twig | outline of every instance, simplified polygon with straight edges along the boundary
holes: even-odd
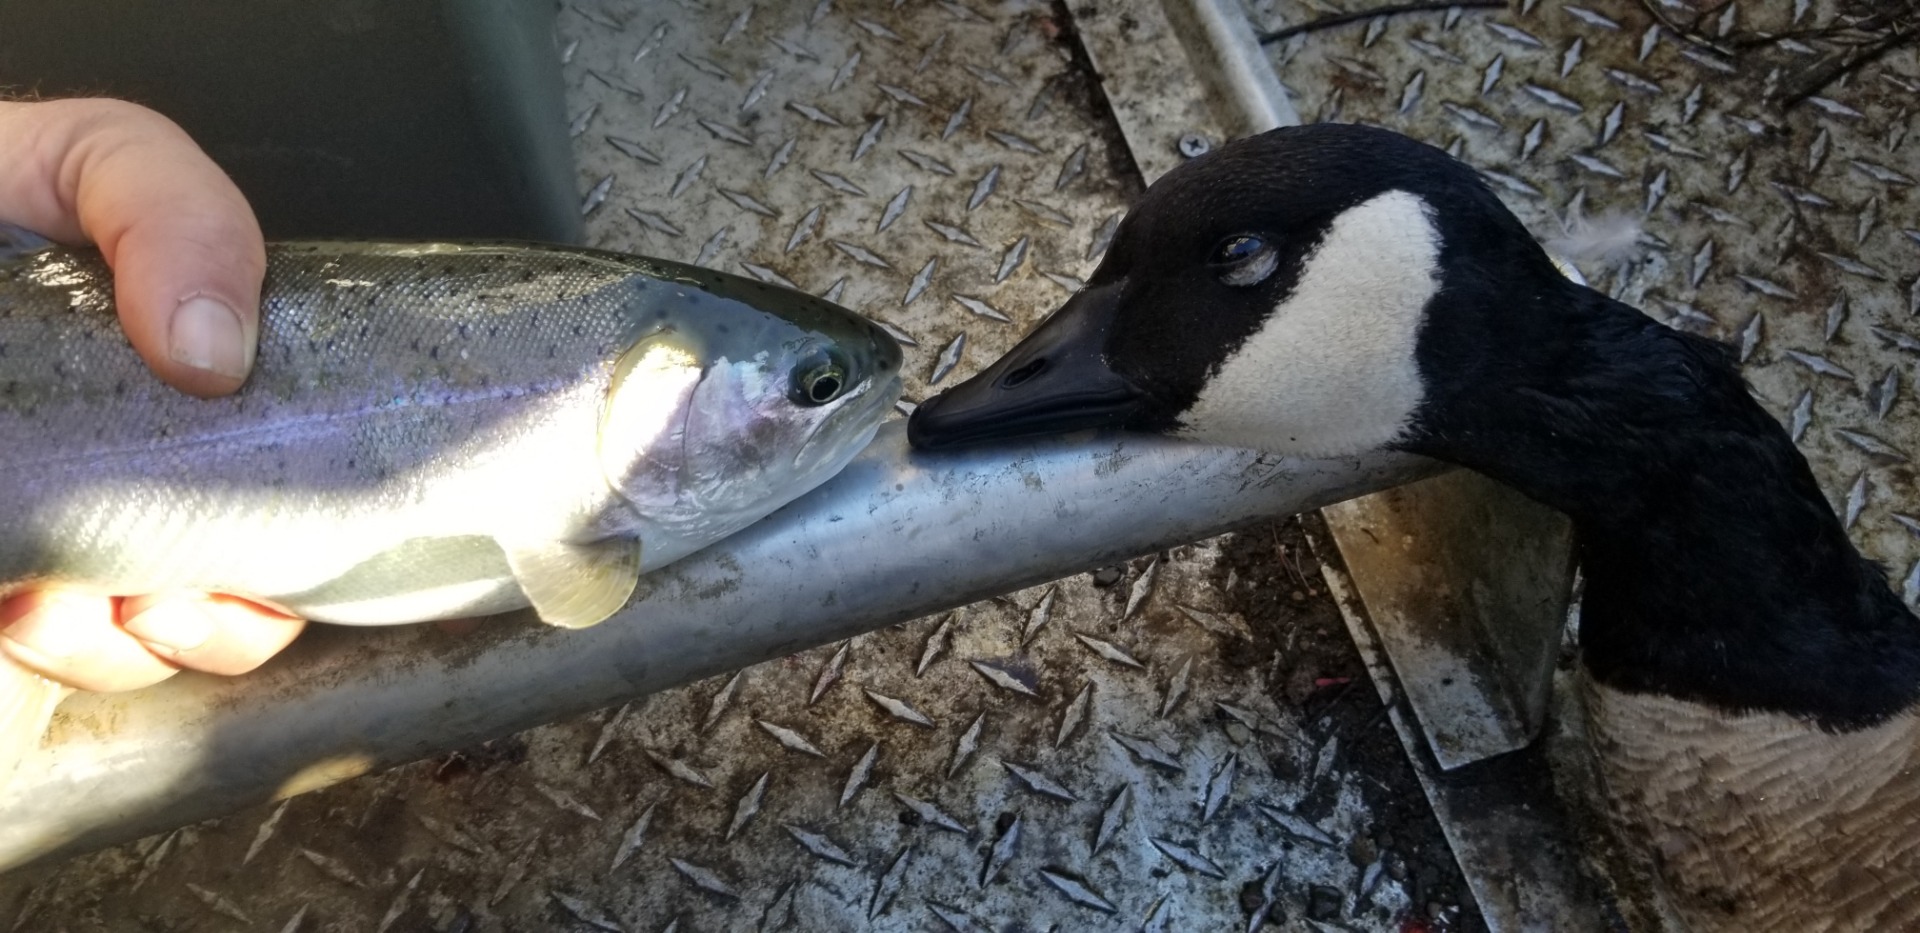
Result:
[[[1780,109],[1785,110],[1821,92],[1824,88],[1844,75],[1857,70],[1879,56],[1905,42],[1920,36],[1920,28],[1893,30],[1878,41],[1871,44],[1851,48],[1837,56],[1819,62],[1789,79],[1780,96]]]
[[[1699,24],[1727,7],[1724,1],[1697,15],[1691,26],[1683,26],[1662,12],[1656,0],[1639,0],[1641,4],[1660,26],[1685,42],[1716,52],[1732,61],[1741,52],[1749,52],[1790,39],[1800,41],[1822,41],[1844,45],[1841,50],[1827,54],[1815,62],[1788,75],[1781,89],[1771,96],[1783,111],[1817,94],[1838,79],[1853,72],[1892,49],[1920,37],[1920,23],[1910,24],[1902,20],[1920,15],[1920,0],[1904,0],[1903,9],[1877,8],[1870,3],[1858,3],[1861,12],[1853,15],[1850,7],[1836,22],[1817,28],[1774,34],[1757,33],[1735,34],[1716,41],[1698,30]],[[1846,41],[1858,35],[1860,41]]]
[[[1828,38],[1843,47],[1788,75],[1776,96],[1781,109],[1787,109],[1821,92],[1833,82],[1856,71],[1893,49],[1920,39],[1920,0],[1906,0],[1897,9],[1889,5],[1893,0],[1871,0],[1850,4],[1836,23],[1825,28]],[[1858,37],[1857,41],[1844,41],[1841,36]]]
[[[1430,2],[1412,2],[1392,5],[1374,9],[1333,15],[1273,31],[1258,37],[1261,45],[1269,44],[1299,35],[1378,17],[1419,12],[1438,12],[1456,8],[1504,8],[1507,4],[1506,0],[1430,0]]]
[[[1832,23],[1821,27],[1775,34],[1757,33],[1728,37],[1732,46],[1741,49],[1765,46],[1789,40],[1804,41],[1827,41],[1850,45],[1865,45],[1874,44],[1871,36],[1884,27],[1897,32],[1903,28],[1896,23],[1902,12],[1890,10],[1867,14],[1858,20]],[[1905,11],[1905,15],[1920,16],[1920,4],[1914,4],[1912,9]],[[1854,37],[1867,37],[1850,41]]]
[[[1683,26],[1666,15],[1654,0],[1639,0],[1642,6],[1659,26],[1686,42],[1708,49],[1724,56],[1732,57],[1733,53],[1730,49],[1700,33],[1696,28]],[[1698,26],[1701,17],[1696,17],[1694,27]]]

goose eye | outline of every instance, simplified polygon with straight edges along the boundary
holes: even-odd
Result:
[[[1243,287],[1259,284],[1271,275],[1277,266],[1277,255],[1271,246],[1261,237],[1254,235],[1235,235],[1225,239],[1217,245],[1210,260],[1222,282],[1230,286]]]

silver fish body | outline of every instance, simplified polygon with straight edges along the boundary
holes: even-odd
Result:
[[[120,334],[108,274],[96,253],[51,248],[0,261],[0,592],[51,583],[115,594],[200,590],[233,593],[328,623],[385,624],[487,614],[530,605],[548,623],[588,626],[620,608],[638,576],[743,528],[830,477],[866,444],[900,393],[898,345],[870,322],[814,297],[695,267],[590,250],[512,245],[309,243],[270,246],[258,357],[252,377],[236,396],[208,401],[182,396],[154,379]]]

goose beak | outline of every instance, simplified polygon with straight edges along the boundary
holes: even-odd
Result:
[[[1109,367],[1104,351],[1125,284],[1124,280],[1081,290],[997,362],[976,376],[922,403],[909,419],[908,440],[917,449],[935,449],[983,441],[1059,433],[1089,428],[1121,426],[1145,404],[1148,395]]]

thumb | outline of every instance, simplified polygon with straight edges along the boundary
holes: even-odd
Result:
[[[97,245],[114,273],[116,304],[129,342],[163,380],[188,394],[211,396],[234,392],[250,372],[255,355],[265,254],[260,228],[242,193],[178,126],[152,110],[114,100],[67,100],[0,106],[0,165],[22,165],[26,175],[0,181],[0,218],[63,240],[87,239]],[[26,147],[25,159],[9,162],[10,147]]]

